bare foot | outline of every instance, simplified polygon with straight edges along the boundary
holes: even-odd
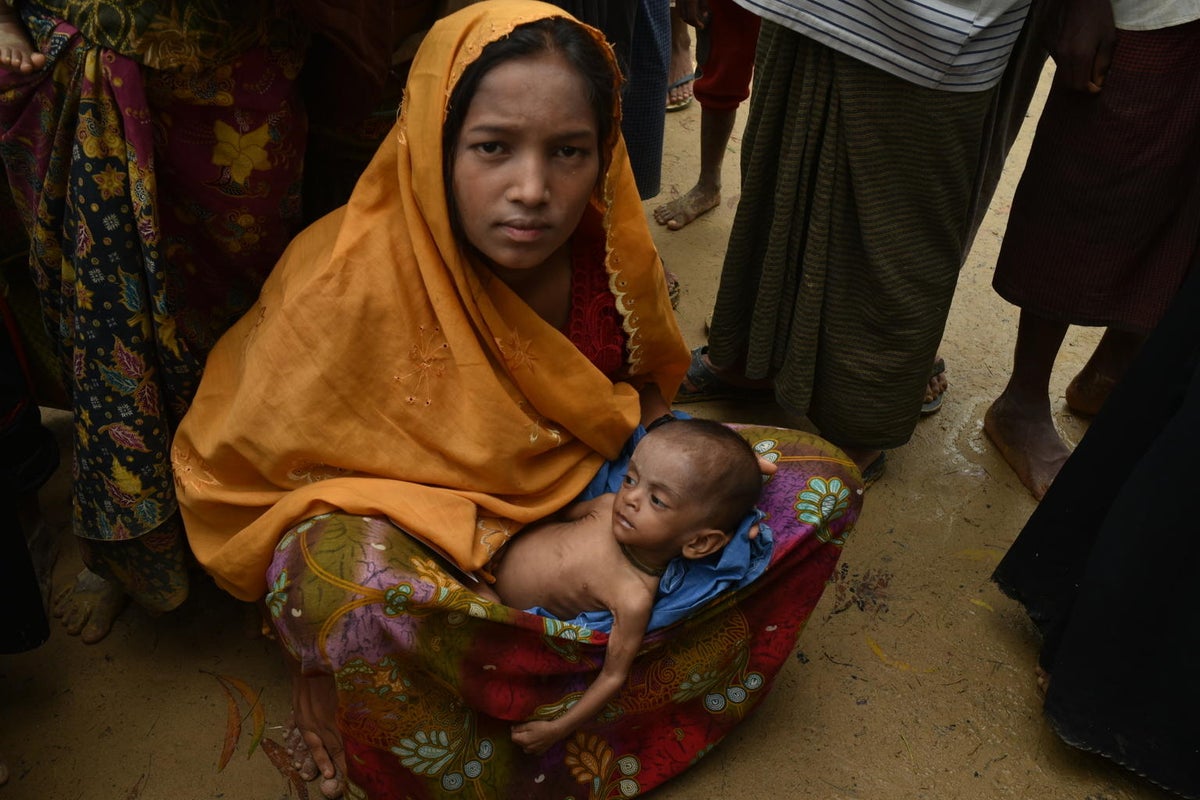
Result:
[[[28,74],[44,66],[46,60],[45,55],[35,50],[22,22],[15,12],[5,3],[0,3],[0,69]]]
[[[931,376],[928,382],[923,399],[922,413],[932,413],[940,408],[940,403],[936,403],[942,396],[948,387],[948,381],[946,377],[943,361],[939,358],[935,360],[935,371]],[[941,369],[936,368],[940,365]]]
[[[321,777],[321,791],[329,799],[341,797],[344,790],[344,778],[346,768],[344,748],[340,733],[337,728],[337,699],[335,682],[331,675],[319,675],[307,676],[300,674],[299,665],[289,659],[293,674],[293,711],[295,723],[300,735],[300,742],[307,751],[306,755],[298,744],[293,744],[293,763],[299,762],[303,766],[296,766],[306,778],[305,769],[310,758],[314,767],[313,778]]]
[[[1088,417],[1096,415],[1119,380],[1104,374],[1093,368],[1088,364],[1070,382],[1065,393],[1068,408],[1075,414]]]
[[[685,194],[655,209],[653,213],[655,221],[671,230],[679,230],[700,216],[719,205],[720,201],[719,189],[709,190],[697,185]]]
[[[84,568],[78,575],[74,585],[65,589],[56,596],[53,603],[53,615],[61,620],[64,627],[70,635],[78,635],[85,644],[97,643],[109,633],[115,620],[128,604],[128,596],[121,587]]]
[[[985,413],[984,430],[1021,481],[1038,500],[1042,498],[1071,452],[1054,427],[1048,404],[1036,409],[1018,404],[1002,394]]]

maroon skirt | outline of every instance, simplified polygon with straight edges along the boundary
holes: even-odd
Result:
[[[1119,31],[1113,62],[1101,92],[1095,95],[1053,87],[1037,128],[1026,168],[1018,185],[993,281],[994,290],[1011,303],[1045,317],[1070,323],[1146,331],[1153,329],[1180,287],[1200,241],[1200,20],[1158,31]]]

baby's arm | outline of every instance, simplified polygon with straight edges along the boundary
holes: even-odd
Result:
[[[635,657],[641,646],[650,617],[653,597],[647,597],[645,602],[637,601],[622,613],[613,609],[613,626],[608,640],[604,664],[598,677],[584,692],[579,699],[566,713],[554,720],[535,720],[513,725],[512,740],[528,754],[541,754],[551,746],[597,715],[619,691],[626,681]]]
[[[8,5],[7,0],[0,0],[0,68],[21,73],[29,73],[45,64],[45,55],[35,50],[22,22],[15,9]]]

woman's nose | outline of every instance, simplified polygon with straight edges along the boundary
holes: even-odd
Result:
[[[549,184],[547,178],[547,167],[542,160],[536,157],[530,156],[519,160],[514,166],[516,167],[507,195],[508,200],[528,206],[535,206],[547,202],[549,198]]]

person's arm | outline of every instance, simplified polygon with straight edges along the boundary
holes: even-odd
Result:
[[[1051,0],[1057,4],[1057,28],[1051,25],[1047,47],[1056,65],[1054,82],[1076,90],[1096,93],[1100,91],[1112,60],[1116,37],[1116,31],[1111,0]]]
[[[621,613],[614,608],[612,629],[608,640],[604,664],[597,678],[583,693],[579,699],[566,713],[554,720],[535,720],[513,725],[511,740],[529,754],[538,755],[597,715],[619,691],[626,681],[636,655],[641,646],[652,608],[652,597]]]
[[[641,424],[645,426],[657,419],[671,412],[671,408],[664,398],[658,385],[654,383],[646,383],[639,390],[639,395],[641,414]]]

